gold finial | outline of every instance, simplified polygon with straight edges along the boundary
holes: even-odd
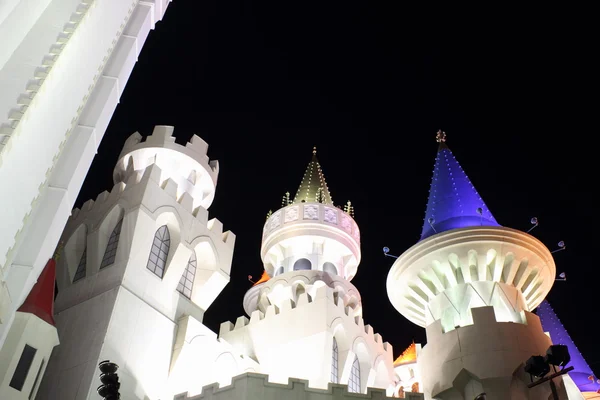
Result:
[[[438,130],[436,136],[436,140],[438,143],[442,143],[446,142],[446,133],[441,130]]]
[[[316,146],[314,146],[313,149],[312,153],[314,154],[312,155],[316,155],[317,151]]]

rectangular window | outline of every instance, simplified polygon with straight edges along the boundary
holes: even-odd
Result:
[[[26,379],[30,368],[34,358],[37,351],[36,349],[26,344],[24,348],[19,361],[13,375],[11,380],[9,386],[21,392]]]
[[[41,374],[43,370],[43,368],[45,364],[45,359],[42,359],[32,387],[29,397],[30,400],[33,400],[34,398],[35,391],[41,377]]]

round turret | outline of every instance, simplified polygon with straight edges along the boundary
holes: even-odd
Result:
[[[113,175],[114,183],[125,182],[133,174],[142,171],[151,164],[156,164],[162,171],[162,180],[171,179],[177,183],[178,190],[177,199],[186,191],[193,198],[193,209],[199,206],[208,209],[214,198],[219,168],[217,161],[210,161],[207,155],[208,144],[195,134],[189,143],[184,146],[175,143],[175,139],[172,135],[174,128],[170,126],[156,126],[152,134],[143,140],[141,135],[137,132],[128,138],[116,164]]]
[[[286,206],[272,214],[264,224],[261,256],[267,273],[271,276],[296,270],[319,270],[339,275],[348,280],[352,279],[356,273],[361,256],[360,247],[360,233],[357,224],[349,214],[332,205],[305,202]]]
[[[549,292],[555,280],[556,268],[551,252],[537,239],[527,233],[504,227],[471,227],[452,230],[435,235],[416,244],[399,257],[393,265],[387,279],[387,291],[391,302],[398,311],[415,324],[424,327],[440,319],[445,331],[472,323],[471,308],[492,305],[498,322],[525,322],[522,312],[534,310]]]
[[[415,324],[425,327],[440,319],[445,331],[472,324],[472,307],[493,306],[497,322],[525,322],[524,311],[532,311],[545,297],[553,285],[556,271],[551,252],[536,238],[526,233],[501,226],[496,220],[446,144],[446,134],[439,130],[436,138],[439,143],[421,240],[398,258],[391,268],[387,281],[388,296],[396,309]]]

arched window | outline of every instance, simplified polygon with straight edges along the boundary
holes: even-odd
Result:
[[[337,275],[338,273],[336,266],[333,263],[329,262],[325,262],[323,265],[323,271],[332,274]]]
[[[197,262],[195,252],[192,253],[182,276],[178,285],[177,290],[182,294],[189,299],[191,297],[194,279],[196,274]]]
[[[306,258],[302,258],[297,260],[294,264],[293,269],[294,271],[301,270],[311,270],[312,268],[311,262]]]
[[[284,267],[282,266],[280,266],[277,270],[275,274],[275,276],[279,275],[284,273]]]
[[[167,226],[163,225],[155,233],[151,252],[147,264],[147,268],[160,278],[163,278],[170,246],[170,234]]]
[[[78,280],[83,279],[86,275],[87,248],[86,246],[82,255],[78,266],[73,279],[73,283],[77,282]]]
[[[331,382],[334,383],[339,383],[339,378],[338,380],[339,374],[338,367],[339,355],[339,351],[337,342],[334,336],[333,340],[332,353],[331,375]]]
[[[360,366],[358,358],[356,357],[353,362],[349,379],[348,386],[348,392],[359,393],[361,392],[360,369]]]
[[[100,269],[104,268],[113,264],[115,260],[120,236],[123,219],[121,219],[117,224],[113,230],[110,236],[100,267]]]

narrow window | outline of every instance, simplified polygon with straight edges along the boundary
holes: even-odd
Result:
[[[294,271],[301,270],[311,270],[312,268],[311,262],[306,258],[302,258],[297,260],[294,264],[293,269]]]
[[[45,359],[42,359],[37,373],[29,396],[29,400],[33,400],[34,398],[35,392],[39,382],[45,363]]]
[[[348,391],[355,393],[360,393],[361,384],[360,379],[360,366],[358,358],[355,359],[352,365],[351,372],[348,384]]]
[[[284,273],[284,267],[282,266],[280,266],[277,270],[275,274],[275,276],[279,275]]]
[[[73,279],[73,283],[77,282],[78,280],[83,279],[86,275],[86,264],[87,252],[87,248],[85,248],[81,258],[75,274]]]
[[[151,251],[147,264],[147,268],[160,278],[163,278],[168,254],[170,246],[170,234],[167,226],[163,225],[157,230],[155,234]]]
[[[331,274],[336,275],[338,274],[336,266],[333,263],[329,262],[325,262],[323,265],[323,271],[328,273]]]
[[[193,284],[196,272],[197,265],[197,261],[196,256],[194,251],[192,253],[186,267],[178,285],[177,290],[182,294],[189,299],[191,298]]]
[[[338,378],[339,374],[338,369],[338,365],[339,351],[337,342],[335,338],[333,338],[332,356],[331,373],[331,382],[334,383],[339,383],[339,379]]]
[[[36,349],[26,344],[24,348],[18,363],[11,380],[9,386],[21,392],[26,379],[30,368],[34,358],[37,351]]]
[[[110,236],[103,258],[100,267],[100,269],[104,268],[111,265],[115,262],[116,254],[123,220],[122,218],[117,224],[113,230]]]

